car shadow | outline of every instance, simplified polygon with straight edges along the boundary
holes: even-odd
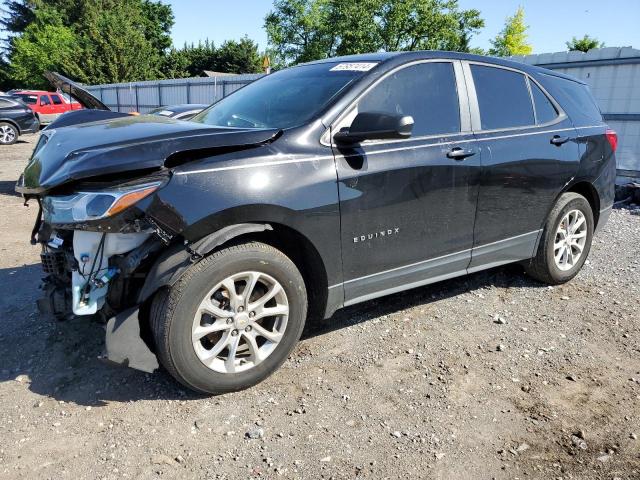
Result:
[[[4,181],[0,181],[0,195],[2,195],[20,197],[20,194],[15,191],[15,189],[16,181],[10,181],[2,180]]]
[[[512,264],[436,283],[351,306],[338,311],[329,319],[318,321],[306,327],[302,336],[303,340],[328,333],[335,330],[352,326],[383,316],[388,315],[422,305],[428,305],[473,291],[489,287],[508,288],[506,287],[546,288],[547,286],[527,276],[520,265]]]
[[[177,383],[164,370],[151,374],[110,365],[101,360],[104,347],[104,326],[96,321],[83,317],[61,322],[42,315],[36,309],[35,300],[40,294],[38,286],[41,275],[40,265],[35,264],[14,268],[0,269],[0,290],[5,293],[0,297],[0,348],[2,355],[0,370],[0,382],[20,382],[29,385],[29,389],[40,396],[80,405],[99,407],[111,402],[128,402],[142,400],[190,400],[203,398]],[[303,334],[304,341],[327,333],[420,305],[425,305],[488,286],[540,288],[544,286],[526,277],[519,266],[508,266],[400,293],[344,309],[329,319],[310,323]]]

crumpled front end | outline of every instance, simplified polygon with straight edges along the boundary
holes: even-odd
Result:
[[[200,255],[192,250],[193,244],[182,237],[184,222],[174,203],[181,204],[184,190],[191,188],[181,181],[167,200],[160,193],[174,180],[173,169],[194,159],[209,159],[219,154],[245,150],[269,143],[280,134],[275,130],[248,130],[211,127],[156,117],[141,116],[70,126],[43,132],[31,158],[15,189],[28,201],[37,201],[40,208],[31,241],[42,246],[41,258],[45,276],[42,287],[44,297],[37,302],[41,311],[60,319],[76,316],[99,318],[107,323],[107,355],[113,361],[147,371],[157,368],[157,362],[145,340],[144,321],[138,318],[140,311],[160,287],[175,281]]]

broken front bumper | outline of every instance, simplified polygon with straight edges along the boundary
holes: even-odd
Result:
[[[128,367],[150,373],[153,373],[159,366],[157,358],[142,338],[140,326],[140,322],[138,316],[140,310],[136,307],[125,311],[111,318],[107,323],[105,342],[105,359],[112,363],[122,366]]]

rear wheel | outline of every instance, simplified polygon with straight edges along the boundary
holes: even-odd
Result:
[[[5,122],[0,122],[0,144],[9,145],[13,144],[17,141],[19,134],[18,129],[13,125],[9,123]]]
[[[551,212],[544,230],[536,255],[526,267],[527,273],[538,280],[551,284],[561,284],[569,281],[577,275],[583,266],[587,258],[591,247],[594,228],[594,218],[590,204],[584,197],[576,193],[570,192],[562,195]]]
[[[307,308],[307,298],[303,279],[294,264],[280,251],[262,243],[247,243],[221,250],[204,259],[187,271],[176,285],[156,297],[152,310],[152,327],[159,359],[166,369],[179,381],[190,388],[199,392],[217,394],[240,390],[254,385],[269,376],[284,362],[296,344],[303,330]]]

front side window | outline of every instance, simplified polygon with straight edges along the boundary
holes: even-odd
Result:
[[[63,103],[59,96],[57,95],[51,95],[51,99],[54,105],[59,105]]]
[[[471,65],[471,68],[479,105],[482,130],[494,130],[530,126],[535,125],[535,120],[533,107],[525,76],[520,73],[509,70],[479,65]]]
[[[268,75],[250,84],[216,103],[196,116],[192,121],[215,126],[250,128],[289,128],[302,125],[315,118],[346,88],[376,64],[363,62],[364,63],[325,63],[306,65],[291,68]]]
[[[357,109],[358,113],[369,112],[378,112],[395,115],[412,116],[414,120],[413,137],[433,135],[456,133],[461,131],[460,111],[455,73],[451,62],[428,62],[414,65],[403,68],[386,77],[371,90],[358,102]]]

